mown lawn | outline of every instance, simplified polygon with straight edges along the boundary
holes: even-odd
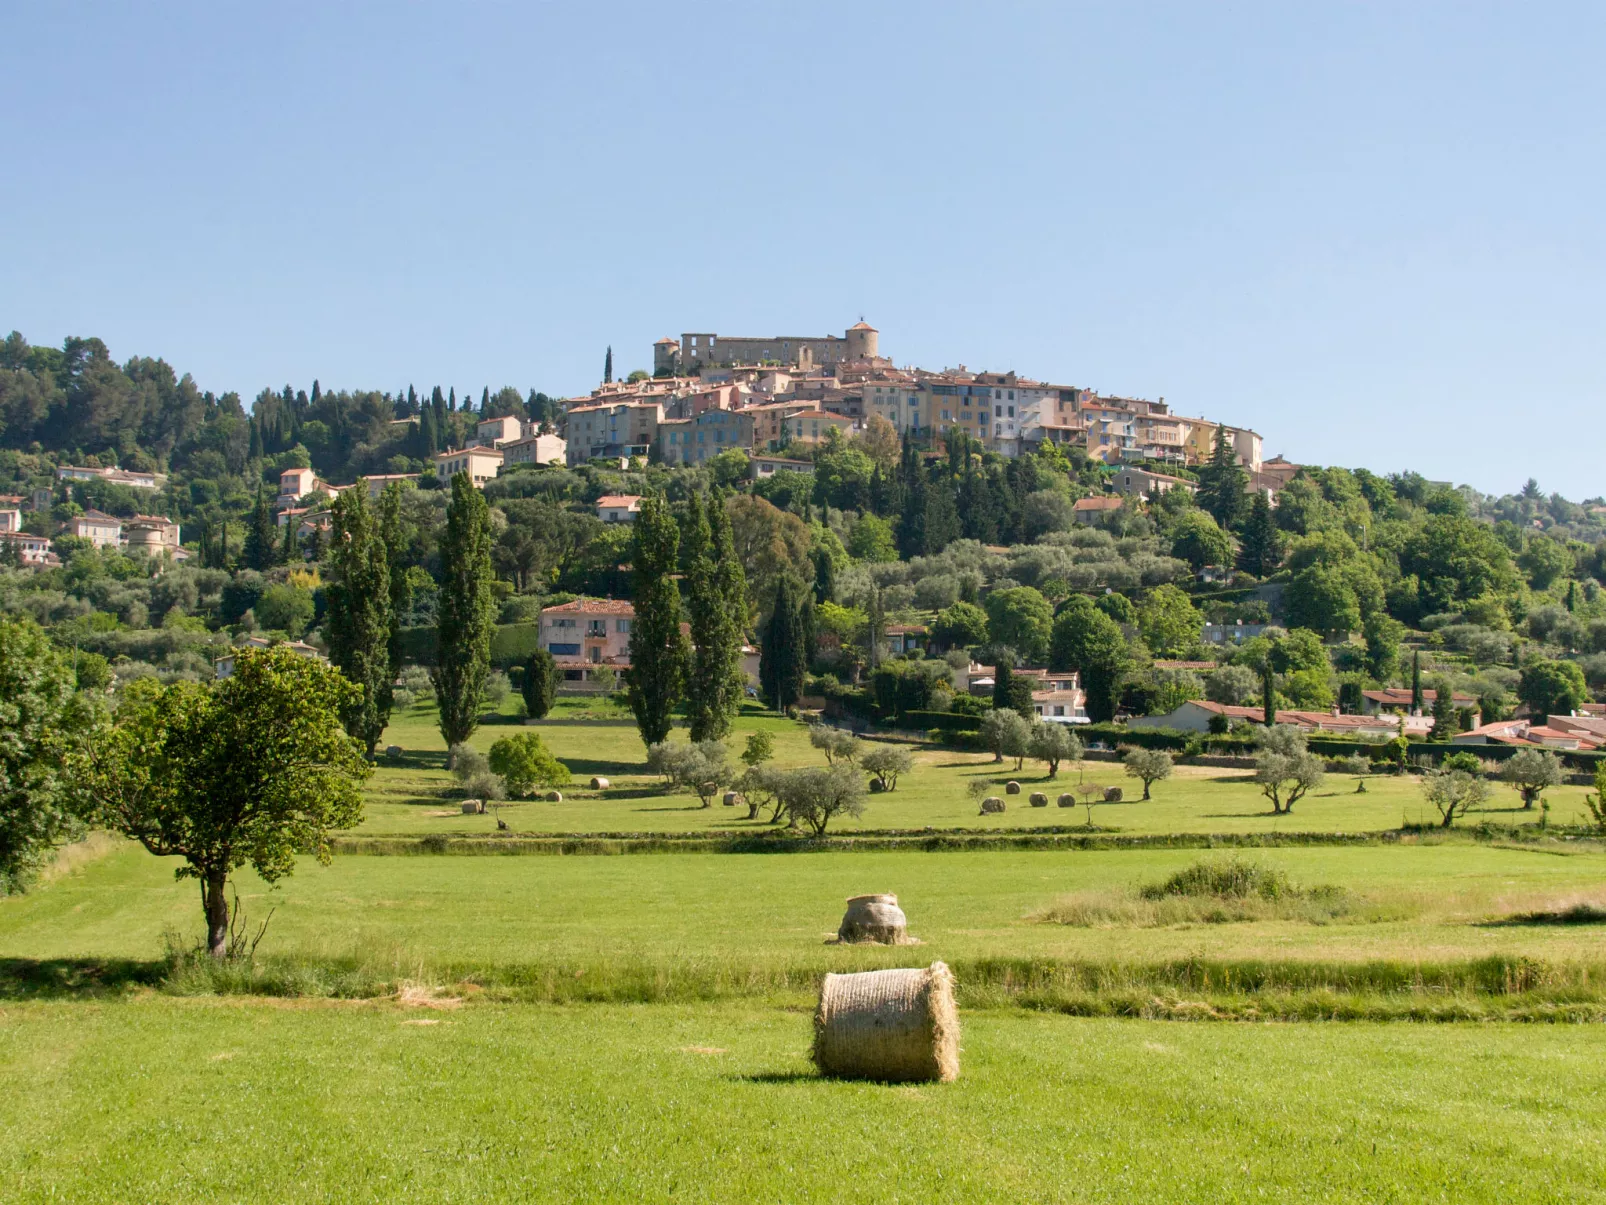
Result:
[[[916,769],[889,795],[868,796],[864,817],[834,821],[833,832],[929,827],[995,829],[1087,824],[1085,809],[1056,807],[1058,797],[1081,779],[1122,788],[1125,802],[1096,806],[1091,821],[1100,829],[1125,833],[1187,833],[1370,832],[1438,821],[1414,777],[1368,777],[1366,794],[1357,794],[1355,778],[1334,774],[1289,815],[1276,816],[1246,771],[1178,766],[1173,778],[1155,785],[1151,802],[1141,802],[1142,786],[1115,763],[1087,761],[1080,767],[1062,766],[1057,779],[1047,780],[1042,764],[1028,761],[1017,775],[1012,762],[999,766],[987,755],[932,749],[915,750]],[[363,834],[491,833],[499,817],[518,833],[764,830],[764,821],[746,821],[746,808],[702,807],[695,796],[667,792],[645,769],[645,749],[632,722],[595,723],[547,722],[531,726],[575,775],[562,803],[515,800],[484,816],[462,816],[444,760],[445,749],[432,710],[417,708],[394,721],[384,741],[405,749],[399,765],[382,761],[369,785]],[[775,737],[778,765],[820,764],[802,725],[751,709],[740,718],[730,744],[734,761],[749,733],[763,728]],[[1539,810],[1522,811],[1515,791],[1497,785],[1490,809],[1473,817],[1496,824],[1537,825]],[[1006,797],[1007,812],[983,817],[965,787],[979,777],[1002,796],[1005,780],[1020,781],[1024,793]],[[1587,824],[1581,786],[1548,791],[1552,824]],[[469,743],[484,751],[502,735],[525,730],[509,711],[500,721],[483,725]],[[598,712],[596,702],[564,700],[555,717]],[[1027,796],[1037,790],[1051,796],[1049,808],[1030,808]],[[610,779],[609,790],[593,791],[586,785],[594,774]]]
[[[11,1004],[0,1011],[0,1193],[6,1201],[147,1202],[585,1201],[1078,1202],[1587,1202],[1606,1196],[1605,1033],[1597,1026],[1200,1025],[1084,1020],[1001,1010],[964,1016],[962,1077],[953,1085],[896,1087],[818,1080],[807,1063],[807,1011],[739,1006],[469,1006],[450,1012],[382,1004],[286,1004],[148,997],[108,1004]]]
[[[839,923],[846,896],[879,890],[897,893],[923,946],[912,952],[919,960],[1023,957],[1151,961],[1189,957],[1412,961],[1514,954],[1557,960],[1606,961],[1606,924],[1491,924],[1520,913],[1555,911],[1585,899],[1606,907],[1606,854],[1597,849],[1463,844],[1276,848],[1243,855],[1288,874],[1298,885],[1335,885],[1356,896],[1356,913],[1325,924],[1286,920],[1141,928],[1054,925],[1034,918],[1069,893],[1119,892],[1157,881],[1209,853],[1197,850],[897,852],[590,856],[342,856],[326,868],[304,859],[294,876],[271,891],[247,872],[238,878],[247,915],[258,920],[274,909],[263,954],[345,959],[392,968],[453,965],[559,964],[587,974],[611,966],[842,969],[908,959],[911,950],[846,948],[823,944]],[[174,882],[172,860],[158,860],[129,845],[28,895],[0,900],[0,958],[154,959],[169,930],[191,943],[199,931],[198,893],[192,881]]]

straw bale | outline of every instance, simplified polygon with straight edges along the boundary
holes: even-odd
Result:
[[[386,746],[385,755],[392,758],[401,756],[403,752],[403,747],[394,744]]]
[[[1105,790],[1104,797],[1104,802],[1121,802],[1123,798],[1123,792],[1121,787],[1110,787]]]
[[[892,969],[850,974],[826,974],[815,1016],[815,1034],[812,1058],[824,1075],[894,1082],[927,1081],[951,1082],[959,1075],[959,1023],[953,995],[953,976],[940,960],[927,968]]]
[[[742,803],[743,799],[739,792],[733,791],[728,791],[724,793],[722,801],[723,806],[736,806]]]
[[[1001,798],[995,796],[982,799],[980,815],[1003,813],[1005,809],[1005,801]]]
[[[872,894],[852,897],[847,900],[847,909],[838,930],[838,939],[843,942],[871,942],[883,944],[910,944],[907,929],[907,921],[895,894]]]
[[[551,790],[546,793],[544,799],[549,802],[559,803],[563,801],[563,796],[561,792],[556,790]]]
[[[463,802],[461,806],[461,812],[464,814],[483,814],[485,810],[483,801],[478,799],[470,799]]]
[[[1006,782],[1005,787],[1006,794],[1011,795],[1016,795],[1021,793],[1021,787],[1018,781],[1011,780]]]
[[[1077,802],[1073,794],[1067,793],[1061,793],[1057,799],[1057,806],[1061,808],[1068,808],[1076,806]]]
[[[591,789],[603,790],[610,788],[610,782],[606,777],[595,776],[590,779],[589,785]]]
[[[1030,807],[1048,807],[1048,798],[1045,793],[1035,792],[1029,796]]]

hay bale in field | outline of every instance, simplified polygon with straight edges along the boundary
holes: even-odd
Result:
[[[924,1081],[951,1082],[959,1075],[959,1023],[954,1000],[952,975],[945,964],[937,961],[928,968],[893,969],[850,974],[827,974],[822,984],[816,1015],[812,1059],[823,1075],[895,1082]]]
[[[467,814],[483,814],[485,809],[483,800],[475,799],[470,799],[463,802],[461,806],[462,813]]]
[[[1001,798],[995,796],[982,799],[980,815],[990,814],[1003,813],[1005,809],[1005,801]]]
[[[1072,793],[1061,793],[1057,799],[1057,806],[1061,808],[1068,808],[1076,806],[1077,801]]]
[[[400,757],[404,752],[401,746],[392,744],[385,747],[385,756],[392,758]]]
[[[1021,793],[1021,785],[1016,781],[1011,780],[1006,782],[1005,787],[1006,794],[1011,795],[1016,795]]]
[[[839,941],[848,943],[869,942],[884,944],[910,944],[907,929],[907,921],[895,894],[871,894],[849,898],[837,935]]]
[[[610,788],[610,781],[606,777],[595,776],[590,779],[589,785],[591,789],[602,790]]]
[[[550,790],[545,794],[544,799],[548,802],[560,803],[564,800],[561,792],[556,790]]]
[[[739,792],[733,791],[728,791],[724,793],[722,800],[723,806],[733,807],[743,803],[742,797]]]
[[[1118,787],[1108,787],[1104,793],[1104,802],[1121,802],[1123,798],[1122,788]]]
[[[1030,807],[1048,807],[1048,798],[1045,793],[1035,792],[1029,796]]]

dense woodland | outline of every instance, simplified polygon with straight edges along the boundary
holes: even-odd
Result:
[[[1258,705],[1267,672],[1279,701],[1311,708],[1350,703],[1363,685],[1427,679],[1476,695],[1487,719],[1508,714],[1522,702],[1553,709],[1606,693],[1606,503],[1547,496],[1532,480],[1517,494],[1495,497],[1405,474],[1307,467],[1269,507],[1225,457],[1185,472],[1198,486],[1075,521],[1074,501],[1106,490],[1107,469],[1071,448],[1007,459],[961,440],[917,447],[874,419],[866,432],[813,453],[816,471],[748,483],[744,454],[730,451],[699,469],[519,468],[483,490],[489,603],[503,628],[532,624],[542,606],[574,595],[631,596],[632,531],[600,523],[591,504],[604,492],[655,495],[684,530],[701,511],[692,500],[718,496],[743,573],[748,640],[775,630],[775,599],[800,608],[816,649],[797,691],[906,677],[917,684],[871,687],[894,710],[952,707],[940,653],[1082,669],[1095,714],[1163,712],[1189,696]],[[0,347],[0,493],[53,489],[53,507],[26,515],[28,530],[55,535],[72,515],[92,507],[120,515],[156,512],[181,520],[194,560],[178,568],[59,537],[60,568],[0,570],[0,609],[36,619],[90,680],[206,679],[219,652],[253,631],[327,642],[330,593],[342,585],[329,549],[282,535],[266,508],[284,468],[309,465],[336,484],[365,473],[424,472],[394,500],[387,540],[396,628],[422,635],[401,645],[404,660],[429,660],[451,566],[441,556],[451,490],[427,470],[430,452],[460,443],[480,417],[511,413],[556,423],[556,404],[537,390],[403,387],[387,391],[262,390],[248,408],[236,393],[213,394],[157,358],[116,362],[99,339],[69,339],[61,349],[33,347],[15,332]],[[1199,640],[1203,622],[1274,624],[1265,636],[1223,653],[1216,671],[1156,668],[1155,660],[1217,659]],[[169,480],[157,495],[100,482],[57,483],[54,466],[67,463],[165,471]],[[932,655],[890,666],[878,636],[894,622],[928,623],[934,635]],[[497,644],[503,667],[518,669],[529,641]]]

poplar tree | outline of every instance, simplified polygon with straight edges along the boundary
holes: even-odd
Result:
[[[745,682],[740,663],[746,608],[745,574],[735,553],[730,522],[719,497],[710,497],[705,508],[694,495],[689,506],[686,541],[688,594],[687,606],[692,634],[692,661],[687,686],[687,712],[692,741],[724,739],[739,711]]]
[[[678,568],[679,533],[664,501],[657,496],[644,498],[632,532],[633,597],[634,615],[631,628],[628,697],[643,743],[650,746],[666,739],[673,725],[672,710],[682,693],[688,659],[687,641],[680,628],[681,614],[680,592],[674,576]]]
[[[342,707],[342,721],[348,733],[363,743],[370,758],[388,722],[392,701],[394,676],[391,670],[390,649],[392,631],[389,557],[376,515],[367,507],[366,490],[360,487],[344,491],[332,504],[333,522],[327,560],[332,581],[326,587],[327,612],[324,624],[331,662],[362,692]]]
[[[464,741],[475,731],[489,668],[489,660],[496,608],[492,588],[491,536],[487,503],[464,472],[453,477],[444,533],[440,543],[442,581],[439,589],[436,665],[431,675],[438,701],[440,730],[449,750]]]
[[[402,651],[401,623],[411,610],[412,592],[405,561],[405,539],[401,514],[401,483],[391,481],[381,494],[378,507],[379,535],[386,549],[388,573],[390,635],[388,645],[388,655],[390,680],[393,684],[401,673]]]
[[[259,483],[256,499],[247,529],[242,556],[246,566],[260,571],[268,569],[275,565],[277,545],[271,508]]]

